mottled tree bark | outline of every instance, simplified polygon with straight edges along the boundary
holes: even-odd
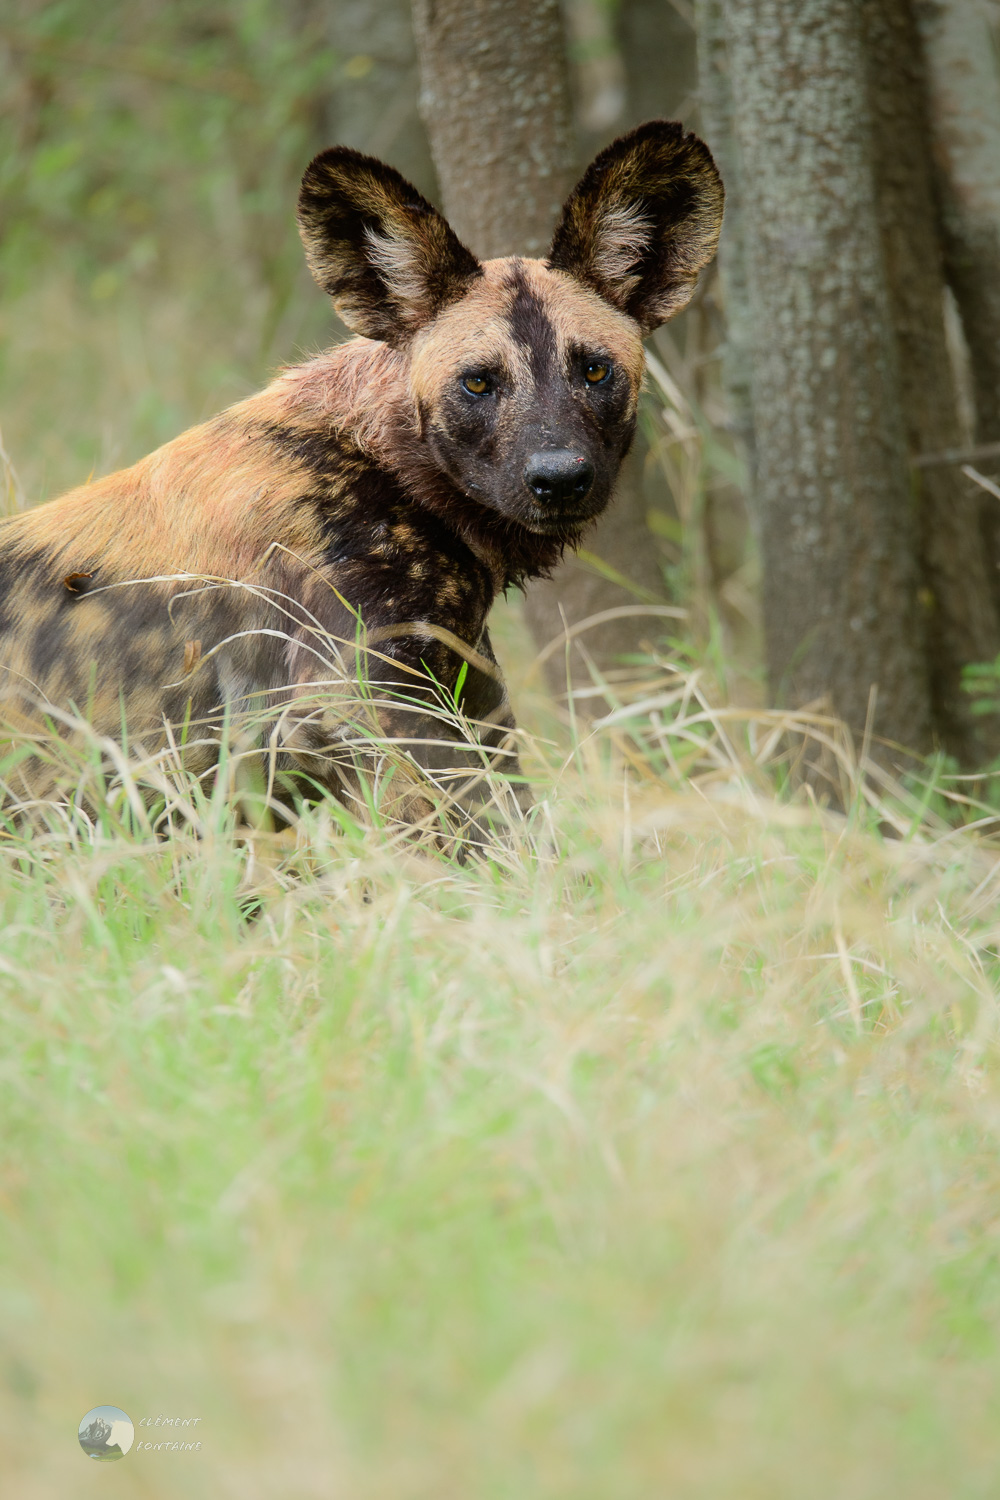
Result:
[[[568,62],[559,0],[413,0],[414,25],[422,83],[421,104],[438,173],[444,211],[464,242],[482,257],[516,253],[542,257],[548,249],[561,206],[574,178]],[[584,547],[630,581],[628,589],[576,559],[567,559],[552,578],[528,586],[525,617],[540,650],[569,626],[609,608],[665,594],[657,544],[648,527],[640,484],[630,481],[627,467],[610,510],[584,541]],[[584,649],[603,671],[647,633],[630,618],[598,626],[581,637]],[[567,689],[565,657],[556,652],[545,665],[550,685],[556,693]],[[584,686],[591,680],[582,651],[575,646],[570,654],[572,686]]]
[[[516,253],[544,256],[561,206],[573,182],[573,147],[567,53],[559,0],[414,0],[413,17],[421,74],[421,106],[440,180],[444,211],[461,239],[483,258]]]
[[[994,31],[995,9],[984,0],[916,0],[915,8],[924,45],[938,190],[944,228],[947,275],[959,306],[972,369],[977,443],[1000,441],[1000,80]],[[982,497],[982,520],[994,596],[1000,609],[1000,504],[991,497]]]
[[[748,503],[753,514],[753,493],[756,462],[752,398],[753,349],[744,220],[745,185],[735,136],[733,96],[723,0],[698,0],[696,12],[697,26],[699,95],[704,136],[718,164],[726,189],[726,208],[718,255],[727,333],[723,353],[723,376],[733,427],[747,462],[749,485]]]
[[[909,451],[940,451],[961,445],[957,393],[946,340],[944,317],[944,269],[932,180],[926,94],[919,38],[909,0],[862,0],[861,7],[873,126],[872,143],[876,193],[893,328],[896,336],[900,396]],[[971,714],[971,701],[961,688],[961,669],[970,662],[990,660],[1000,651],[1000,629],[979,529],[980,495],[956,466],[917,470],[919,549],[926,619],[927,661],[934,726],[939,741],[965,764],[981,764],[1000,750],[993,722]]]
[[[824,697],[858,734],[865,727],[872,687],[877,689],[874,732],[918,751],[930,747],[932,732],[908,455],[873,181],[864,62],[855,0],[725,0],[738,146],[752,194],[746,205],[745,221],[755,357],[753,387],[764,578],[763,599],[769,673],[774,697],[793,704]]]

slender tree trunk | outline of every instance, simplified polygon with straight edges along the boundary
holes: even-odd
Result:
[[[428,140],[418,111],[418,78],[409,0],[338,0],[334,6],[327,0],[300,0],[304,14],[321,16],[328,43],[346,64],[338,70],[336,85],[328,91],[317,133],[320,142],[347,145],[392,163],[427,196],[434,197],[437,186]]]
[[[994,27],[995,8],[983,0],[916,0],[916,11],[924,44],[938,189],[945,235],[946,269],[961,315],[973,376],[977,443],[1000,441],[1000,83]],[[991,584],[1000,609],[1000,502],[984,496],[981,510]]]
[[[440,182],[444,210],[460,237],[481,257],[516,253],[543,257],[574,176],[569,77],[562,13],[557,0],[414,0],[413,15],[422,85],[421,105]],[[625,468],[610,510],[585,540],[584,547],[634,586],[628,588],[577,559],[567,559],[552,579],[530,584],[525,601],[526,620],[541,650],[565,628],[609,608],[665,595],[656,542],[648,527],[641,487]],[[634,649],[649,627],[630,619],[591,628],[582,639],[587,653],[602,671],[610,667],[620,654]],[[567,690],[565,657],[558,652],[546,663],[549,684],[556,692]],[[584,686],[591,680],[582,651],[574,648],[570,657],[572,686]]]
[[[489,258],[511,254],[544,255],[573,176],[572,118],[566,46],[559,0],[413,0],[413,17],[421,74],[421,110],[428,129],[441,188],[444,211],[461,239],[479,256]]]
[[[723,0],[699,0],[696,11],[698,52],[699,94],[704,135],[721,172],[726,191],[726,207],[718,257],[726,324],[726,340],[723,353],[723,376],[733,427],[748,465],[748,503],[752,513],[756,460],[752,397],[753,346],[747,263],[744,199],[746,190],[735,136],[734,105]]]
[[[614,24],[614,12],[601,0],[565,0],[563,11],[566,24],[571,66],[570,70],[577,140],[584,155],[595,154],[607,140],[609,133],[620,134],[626,101],[625,65]]]
[[[698,72],[695,28],[669,0],[620,0],[614,11],[626,79],[625,113],[622,128],[627,129],[657,115],[672,118],[688,117],[697,88]]]
[[[926,93],[919,37],[909,0],[862,0],[861,9],[873,123],[872,144],[877,203],[897,355],[900,396],[910,453],[959,447],[961,438],[956,388],[946,338],[944,319],[944,269],[932,179]],[[988,721],[971,714],[969,696],[961,691],[961,669],[970,662],[992,660],[1000,648],[1000,630],[979,529],[980,494],[956,466],[917,470],[919,545],[924,604],[927,614],[927,661],[934,726],[940,742],[966,765],[981,764],[1000,749]]]
[[[737,140],[754,204],[745,221],[754,339],[753,402],[757,443],[767,651],[772,693],[781,701],[796,703],[826,697],[857,733],[865,727],[872,688],[878,689],[873,730],[916,751],[930,747],[932,728],[908,454],[873,181],[864,62],[855,0],[725,0]]]

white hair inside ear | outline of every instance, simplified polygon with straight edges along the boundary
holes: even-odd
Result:
[[[644,213],[640,204],[634,201],[614,203],[602,210],[595,228],[590,258],[593,275],[606,285],[615,287],[624,298],[639,284],[640,276],[632,270],[650,244],[654,227],[651,219]]]
[[[401,303],[419,307],[427,295],[427,267],[419,244],[404,236],[387,237],[368,225],[364,231],[370,260],[381,276],[391,297]]]

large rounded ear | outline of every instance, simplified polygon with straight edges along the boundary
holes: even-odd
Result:
[[[693,134],[685,134],[680,123],[658,120],[646,123],[613,143],[597,156],[565,204],[548,259],[549,266],[572,274],[637,321],[647,334],[679,310],[691,299],[699,272],[715,254],[723,216],[724,190],[708,147]]]
[[[375,159],[343,147],[334,147],[316,156],[305,172],[299,197],[298,222],[308,264],[317,282],[331,297],[338,313],[351,330],[397,346],[402,345],[446,303],[460,296],[482,271],[478,261],[460,242],[445,220],[399,173]]]

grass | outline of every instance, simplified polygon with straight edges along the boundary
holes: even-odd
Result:
[[[725,720],[700,701],[698,677],[660,665],[660,707],[627,708],[565,755],[540,737],[530,747],[541,800],[530,841],[465,868],[312,812],[282,836],[240,834],[221,799],[191,803],[191,819],[157,840],[126,814],[128,772],[107,790],[102,820],[55,810],[31,829],[8,826],[0,862],[4,1236],[0,1256],[5,1494],[219,1497],[614,1497],[994,1496],[1000,1475],[998,1305],[997,853],[978,831],[951,828],[891,784],[855,797],[847,817],[776,793],[775,716]],[[200,1453],[134,1451],[112,1474],[87,1464],[73,1438],[80,1416],[101,1401],[140,1416],[199,1416]]]

